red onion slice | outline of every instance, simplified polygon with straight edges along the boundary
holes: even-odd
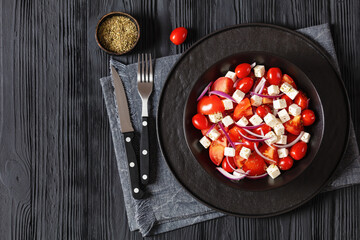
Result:
[[[234,82],[233,87],[234,88],[235,88],[237,84],[241,79],[238,79]]]
[[[255,93],[258,93],[262,86],[265,85],[266,81],[266,80],[263,76],[259,83],[254,90]]]
[[[202,97],[203,99],[203,97],[211,86],[213,82],[210,82],[204,89],[200,95],[197,100],[198,102]]]
[[[284,95],[284,93],[277,95],[269,96],[271,95],[266,95],[254,92],[250,92],[251,95],[255,95],[266,98],[270,98],[275,99],[273,98],[278,98]]]
[[[234,144],[235,146],[240,145],[244,145],[244,143],[242,142],[234,142]]]
[[[309,107],[310,99],[309,97],[307,100],[307,104],[306,109]]]
[[[235,149],[235,144],[234,144],[225,130],[221,122],[218,123],[218,124],[221,129],[223,132],[225,136],[233,148]]]
[[[278,163],[272,159],[265,156],[259,151],[256,145],[257,144],[254,144],[254,148],[258,155],[267,160],[275,164]]]
[[[218,96],[226,98],[236,103],[237,103],[234,98],[233,98],[229,95],[223,92],[219,91],[211,91],[210,90],[209,95],[215,94],[213,95],[218,95]]]
[[[238,131],[241,136],[245,139],[249,141],[256,142],[261,142],[269,139],[272,137],[266,138],[256,139],[250,138],[246,136],[239,131]]]
[[[250,130],[255,129],[262,126],[263,125],[265,124],[263,123],[258,125],[252,126],[242,126],[235,123],[235,124],[241,128],[245,129],[249,129]]]
[[[223,175],[228,178],[228,179],[237,181],[242,179],[245,178],[246,174],[244,174],[240,176],[234,176],[234,175],[229,173],[222,168],[220,167],[216,167],[217,170]]]
[[[283,145],[273,144],[275,146],[279,148],[287,148],[292,146],[298,142],[300,140],[304,133],[304,131],[302,131],[296,139],[292,142],[288,144]]]
[[[217,124],[213,124],[210,128],[205,134],[206,137],[207,135],[216,125]]]
[[[255,176],[253,176],[247,175],[246,178],[253,179],[258,179],[266,177],[268,174],[267,172],[261,175]]]
[[[252,135],[256,137],[263,138],[264,136],[263,135],[259,135],[250,131],[251,130],[243,129],[251,135]]]
[[[254,63],[251,64],[250,67],[253,68],[257,65],[255,61]]]
[[[228,156],[226,156],[226,159],[227,163],[233,171],[236,171],[236,169],[232,167],[229,161]]]
[[[261,94],[262,94],[263,90],[265,86],[265,84],[263,84],[260,89],[258,93]]]

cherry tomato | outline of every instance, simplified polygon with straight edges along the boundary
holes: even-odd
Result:
[[[281,158],[278,165],[281,170],[288,170],[293,166],[293,162],[294,162],[292,158],[289,156],[288,156],[284,158]]]
[[[237,142],[242,139],[242,135],[241,137],[240,132],[243,134],[247,134],[246,133],[243,129],[238,126],[234,125],[236,126],[234,126],[229,130],[228,134],[230,138],[233,142]]]
[[[175,45],[179,45],[183,43],[185,40],[187,36],[187,32],[188,32],[186,28],[182,27],[177,27],[179,28],[176,28],[171,32],[170,39]]]
[[[241,63],[243,64],[239,64],[235,69],[235,72],[238,78],[244,78],[248,76],[251,71],[251,67],[250,64],[246,63]]]
[[[276,147],[271,147],[266,144],[263,144],[259,149],[260,152],[265,156],[273,160],[274,161],[270,161],[266,159],[263,160],[268,164],[273,164],[277,165],[279,160],[277,149]]]
[[[297,87],[294,81],[289,75],[285,74],[284,74],[282,78],[281,83],[284,83],[285,82],[291,85],[296,89],[297,89]]]
[[[221,101],[219,97],[215,95],[210,95],[212,96],[205,96],[198,102],[197,109],[198,112],[207,115],[212,114],[220,112],[224,112],[225,110],[223,102]]]
[[[272,130],[271,127],[265,124],[255,129],[254,132],[259,135],[266,134]]]
[[[304,126],[308,126],[312,125],[315,121],[316,117],[315,118],[315,114],[312,110],[306,109],[302,112],[301,116],[303,123]]]
[[[243,168],[243,169],[245,172],[249,171],[249,175],[254,176],[264,174],[266,171],[267,166],[266,165],[262,157],[261,157],[255,152],[254,151],[244,163]]]
[[[210,127],[210,124],[206,116],[203,115],[198,113],[199,114],[194,115],[192,119],[192,124],[193,122],[194,127],[200,130],[206,129]]]
[[[259,142],[254,142],[243,138],[242,141],[244,144],[242,145],[248,148],[253,151],[255,150],[254,146],[255,144],[257,148],[259,146]],[[250,138],[257,138],[250,135],[247,134],[246,136]]]
[[[236,167],[234,161],[235,160],[231,157],[224,157],[223,161],[222,162],[222,168],[226,171],[230,173],[232,173]]]
[[[253,113],[251,105],[249,98],[245,98],[235,107],[234,114],[234,120],[237,121],[243,117],[243,116],[248,117],[246,116],[251,116]]]
[[[308,99],[304,93],[300,91],[297,95],[294,100],[294,103],[300,106],[302,111],[308,107]]]
[[[285,100],[287,105],[287,110],[288,108],[292,103],[293,105],[293,103],[292,99],[287,96],[288,95],[284,95],[280,98]]]
[[[304,129],[304,127],[301,120],[301,116],[299,115],[294,117],[288,121],[284,123],[284,126],[287,132],[288,131],[290,133],[295,135],[299,135]]]
[[[222,137],[212,142],[209,148],[209,154],[210,158],[215,165],[219,166],[221,163],[224,157],[224,150],[227,145],[227,141],[225,137]]]
[[[298,136],[296,135],[294,135],[290,133],[288,134],[287,135],[287,143],[290,143],[294,141]]]
[[[271,108],[267,105],[262,105],[258,107],[257,106],[256,113],[256,114],[262,118],[263,118],[269,113],[271,113]]]
[[[250,77],[246,77],[237,82],[236,87],[235,85],[236,89],[240,90],[245,93],[248,93],[251,89],[254,83],[254,80]]]
[[[270,84],[273,85],[279,85],[282,79],[282,74],[281,69],[273,67],[275,68],[270,68],[267,73],[267,78]]]
[[[234,83],[230,78],[226,77],[219,77],[214,83],[211,88],[214,91],[220,91],[230,95],[232,94],[234,90],[233,85]]]
[[[295,160],[299,160],[303,158],[306,154],[307,150],[307,144],[304,142],[300,141],[291,147],[290,152],[291,157]]]

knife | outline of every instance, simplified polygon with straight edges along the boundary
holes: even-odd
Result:
[[[136,199],[140,199],[143,197],[144,193],[141,188],[140,183],[139,170],[139,166],[132,143],[134,136],[134,130],[131,123],[129,109],[124,87],[119,75],[114,67],[111,64],[111,74],[112,74],[115,91],[116,101],[118,107],[118,111],[120,122],[121,132],[123,133],[125,142],[125,146],[127,157],[130,176],[131,188],[132,196]]]

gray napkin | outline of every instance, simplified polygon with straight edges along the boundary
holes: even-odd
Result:
[[[139,230],[143,236],[147,236],[161,233],[176,229],[219,217],[224,216],[224,214],[210,209],[197,201],[186,192],[175,179],[168,168],[159,148],[156,138],[155,119],[160,92],[165,82],[168,73],[180,55],[175,55],[156,59],[154,69],[154,90],[150,99],[150,107],[149,111],[151,115],[149,123],[150,129],[150,134],[153,138],[150,146],[151,170],[150,174],[153,182],[146,187],[147,198],[143,200],[134,200],[131,195],[128,169],[125,150],[119,124],[112,80],[110,76],[100,79],[109,119],[124,198],[128,221],[131,231]],[[351,131],[349,143],[346,153],[339,166],[331,182],[323,191],[328,191],[359,183],[360,183],[360,160],[358,146],[356,140],[355,133],[351,123]],[[137,92],[136,80],[137,64],[125,65],[111,59],[110,63],[116,67],[124,84],[129,104],[133,126],[136,132],[135,142],[139,142],[141,127],[141,100]],[[297,30],[317,42],[328,52],[338,67],[330,30],[328,24]],[[134,146],[137,152],[138,152],[138,146]]]

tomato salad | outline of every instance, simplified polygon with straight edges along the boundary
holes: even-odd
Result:
[[[304,131],[304,126],[309,126],[313,124],[316,118],[314,112],[308,108],[310,99],[297,86],[294,80],[288,74],[283,74],[280,68],[274,67],[266,70],[264,65],[241,63],[235,68],[235,72],[229,71],[225,75],[208,84],[197,99],[197,114],[193,116],[192,122],[195,128],[201,130],[203,137],[199,140],[203,147],[209,150],[209,157],[223,175],[232,180],[239,180],[245,177],[255,179],[269,175],[274,179],[280,175],[282,171],[290,170],[295,162],[302,159],[306,155],[310,134]]]

